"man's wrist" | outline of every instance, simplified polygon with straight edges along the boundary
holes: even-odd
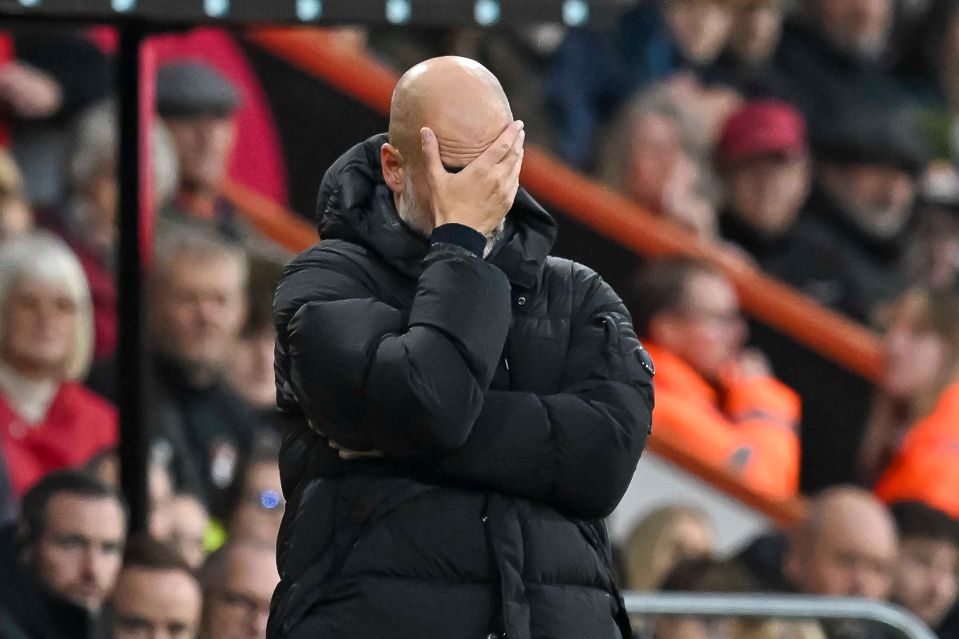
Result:
[[[431,244],[442,243],[447,243],[456,245],[469,251],[478,257],[482,257],[486,246],[486,238],[478,231],[468,226],[457,223],[446,223],[434,228],[431,234]]]

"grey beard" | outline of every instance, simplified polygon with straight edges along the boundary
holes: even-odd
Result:
[[[401,220],[422,236],[428,238],[430,233],[427,229],[432,228],[433,216],[420,210],[416,203],[409,185],[404,193],[398,198],[397,213]],[[503,234],[505,225],[505,218],[493,231],[485,235],[486,243],[483,253],[484,260],[490,254]]]

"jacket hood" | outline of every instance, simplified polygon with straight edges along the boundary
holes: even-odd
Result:
[[[418,277],[422,261],[429,249],[429,241],[400,220],[395,210],[392,193],[383,181],[380,160],[380,148],[387,140],[386,134],[379,134],[355,146],[340,157],[327,171],[321,184],[317,207],[318,229],[322,239],[339,239],[360,244],[370,248],[398,270],[411,277]],[[540,277],[546,258],[554,243],[557,230],[555,220],[521,187],[507,217],[503,236],[487,259],[504,271],[512,283],[528,289],[534,288]]]

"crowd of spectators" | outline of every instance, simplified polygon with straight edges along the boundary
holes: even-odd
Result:
[[[668,506],[650,512],[634,526],[622,554],[623,583],[635,591],[653,591],[793,593],[832,597],[855,597],[898,604],[917,616],[941,637],[955,637],[959,629],[959,530],[954,517],[918,501],[900,501],[888,507],[873,494],[859,487],[839,485],[824,491],[811,501],[803,520],[791,529],[764,534],[732,552],[720,556],[712,542],[712,526],[707,515],[687,506]],[[773,620],[753,622],[662,617],[645,620],[636,636],[655,638],[762,637],[772,639],[806,638],[867,639],[886,637],[884,629],[866,622],[824,621],[817,623],[787,623]]]
[[[620,549],[623,585],[636,590],[800,592],[898,602],[947,637],[959,637],[959,169],[959,2],[952,0],[641,0],[626,3],[615,26],[452,37],[443,47],[480,58],[499,73],[535,141],[739,261],[752,264],[831,308],[883,332],[886,367],[864,427],[857,471],[861,486],[832,487],[811,500],[805,520],[792,531],[769,533],[728,558],[715,556],[713,526],[701,512],[676,504],[647,514]],[[117,324],[117,109],[110,92],[110,52],[82,32],[0,36],[0,365],[0,639],[124,636],[263,638],[276,572],[275,543],[285,505],[278,467],[280,428],[274,410],[272,294],[287,253],[261,236],[221,193],[240,135],[237,116],[248,97],[239,82],[208,61],[189,59],[160,64],[151,145],[156,238],[147,286],[149,310],[146,426],[151,431],[148,531],[127,539],[128,510],[119,492],[116,398]],[[643,265],[622,293],[657,368],[654,430],[773,501],[797,495],[800,464],[801,401],[750,340],[735,288],[723,273],[695,259],[664,259]],[[664,618],[645,620],[643,637],[873,637],[859,624],[753,623]],[[358,45],[409,64],[434,53],[418,40],[373,32]]]
[[[145,532],[129,536],[129,510],[119,491],[118,416],[115,407],[118,332],[116,262],[120,209],[118,175],[118,113],[113,94],[111,48],[90,31],[53,29],[0,34],[0,96],[4,145],[0,153],[0,559],[0,638],[9,639],[164,636],[221,638],[264,637],[271,593],[278,582],[275,542],[285,506],[278,468],[280,430],[273,412],[271,299],[287,252],[259,236],[219,193],[233,163],[244,85],[217,66],[217,59],[173,59],[160,63],[156,77],[157,101],[150,142],[154,248],[144,286],[147,303],[145,428],[151,433],[148,465],[149,515]]]

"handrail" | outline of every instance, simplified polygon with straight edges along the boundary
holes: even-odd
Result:
[[[857,598],[841,598],[798,595],[772,595],[764,593],[740,594],[716,593],[651,593],[625,592],[624,597],[627,612],[631,615],[697,616],[784,618],[802,620],[816,620],[823,619],[869,621],[899,632],[908,639],[936,639],[935,635],[918,619],[898,606]]]
[[[623,196],[574,171],[535,146],[527,146],[522,175],[523,185],[541,200],[555,205],[571,216],[638,253],[655,256],[682,254],[703,258],[723,271],[735,284],[744,308],[758,319],[781,330],[821,354],[874,381],[881,375],[883,364],[879,339],[873,332],[822,306],[788,286],[764,275],[746,264],[729,259],[717,247],[698,244],[691,233],[652,213]],[[261,28],[247,31],[248,39],[383,114],[387,114],[397,77],[395,73],[363,53],[336,46],[330,35],[318,29]]]
[[[240,215],[245,218],[264,235],[281,246],[291,251],[298,252],[308,248],[318,240],[316,229],[300,217],[259,193],[226,177],[220,188],[221,195],[235,207]]]

